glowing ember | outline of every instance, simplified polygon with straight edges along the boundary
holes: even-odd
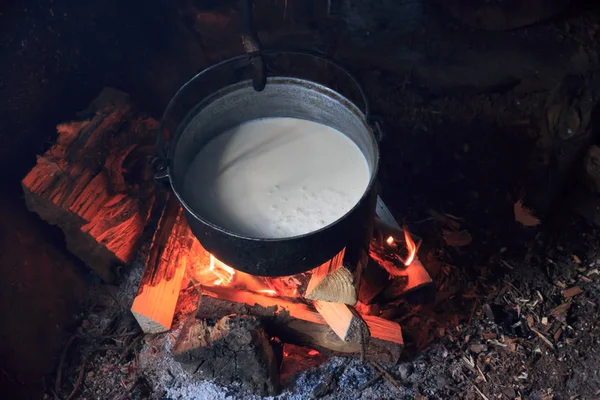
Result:
[[[257,290],[257,293],[263,293],[271,295],[277,295],[277,291],[272,289],[264,289],[260,290]]]
[[[417,249],[417,247],[410,234],[406,226],[403,227],[406,246],[406,247],[408,251],[408,255],[404,262],[405,265],[408,266],[412,263],[416,255]]]
[[[320,354],[319,351],[315,350],[310,350],[308,353],[309,356],[314,356]]]
[[[389,236],[386,241],[388,245],[392,246],[393,245],[395,241],[393,237],[394,236]]]

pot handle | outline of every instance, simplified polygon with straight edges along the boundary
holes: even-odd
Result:
[[[367,120],[373,132],[373,134],[378,143],[381,143],[385,137],[382,118],[378,116],[370,116]]]

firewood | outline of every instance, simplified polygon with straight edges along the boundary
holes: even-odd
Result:
[[[218,318],[231,314],[249,314],[268,321],[267,328],[270,334],[277,336],[284,342],[310,347],[325,353],[342,354],[360,354],[362,345],[358,342],[346,342],[340,339],[323,318],[316,310],[305,304],[286,299],[274,297],[222,287],[202,287],[197,316],[201,318]],[[397,323],[373,316],[361,316],[367,326],[369,337],[365,344],[365,354],[367,359],[380,361],[388,363],[395,363],[401,354],[403,343],[402,331]]]
[[[261,396],[276,395],[278,390],[279,372],[279,364],[270,340],[258,319],[249,315],[237,316],[224,316],[214,324],[209,325],[206,321],[193,319],[184,326],[173,349],[173,358],[178,362],[195,377],[203,380],[208,379],[213,380],[223,385],[240,384],[247,389]]]
[[[358,294],[358,300],[362,303],[368,305],[374,303],[377,297],[390,283],[390,274],[382,267],[378,263],[371,259],[369,259],[361,279]]]
[[[191,244],[195,240],[184,218],[183,211],[175,197],[171,196],[164,210],[157,227],[146,261],[146,267],[142,276],[137,295],[131,308],[132,313],[145,333],[157,333],[164,332],[170,329],[187,263],[190,259]]]
[[[106,88],[87,110],[93,115],[88,119],[57,125],[58,137],[54,145],[42,156],[38,156],[37,164],[22,181],[25,200],[29,210],[35,212],[44,220],[61,228],[64,233],[67,246],[71,252],[81,259],[105,281],[114,281],[113,265],[130,262],[134,256],[154,201],[154,186],[149,167],[149,159],[157,127],[155,120],[141,116],[133,111],[126,94]]]
[[[416,254],[414,259],[409,265],[404,268],[397,268],[393,266],[384,264],[380,265],[388,271],[392,280],[391,286],[397,286],[388,293],[397,296],[401,295],[433,283],[432,279],[427,271],[419,260]],[[382,200],[378,196],[377,209],[377,214],[380,220],[375,222],[378,230],[388,233],[395,238],[400,238],[404,237],[404,232]],[[420,239],[411,235],[419,248]],[[371,245],[371,255],[375,249]],[[381,290],[386,289],[383,286]]]
[[[366,324],[356,312],[346,304],[322,301],[314,301],[314,306],[319,313],[341,340],[346,341],[359,342],[368,336],[368,330]]]
[[[305,298],[312,300],[317,300],[342,303],[353,306],[357,301],[357,292],[352,271],[343,264],[345,249],[344,249],[330,260],[315,269],[311,273],[311,277],[306,290]]]

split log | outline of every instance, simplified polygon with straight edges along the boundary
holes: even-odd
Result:
[[[345,304],[323,301],[314,301],[315,308],[331,328],[338,336],[342,341],[360,342],[366,340],[368,336],[368,328],[357,312]]]
[[[260,396],[276,395],[278,391],[279,371],[280,360],[276,357],[270,340],[258,319],[247,315],[240,316],[227,316],[220,319],[213,325],[209,325],[206,321],[193,319],[186,324],[182,330],[174,347],[173,358],[195,377],[205,380],[209,379],[223,385],[230,385],[234,383],[240,383],[246,389]]]
[[[416,253],[413,261],[404,268],[397,268],[391,265],[381,264],[390,274],[392,280],[398,278],[397,286],[402,288],[402,292],[397,294],[404,294],[422,287],[431,286],[433,282],[428,272],[420,261]],[[377,214],[380,220],[376,222],[376,229],[385,234],[389,234],[397,239],[405,237],[404,231],[393,217],[391,213],[383,201],[378,196],[377,205]],[[421,239],[411,234],[412,241],[416,243],[417,251],[420,246]],[[374,257],[374,251],[377,252],[377,249],[371,247],[370,252],[371,256]]]
[[[361,342],[346,342],[340,339],[318,312],[308,305],[290,300],[222,287],[202,287],[197,317],[215,319],[231,314],[241,315],[246,314],[255,316],[266,321],[265,325],[271,335],[279,337],[283,342],[309,347],[327,354],[361,354]],[[401,353],[403,345],[403,340],[401,328],[397,323],[373,316],[362,316],[370,335],[364,346],[366,358],[392,364],[397,361]]]
[[[112,281],[115,277],[112,269],[115,264],[129,263],[135,254],[154,201],[154,183],[151,177],[149,162],[158,122],[134,112],[125,93],[105,88],[86,113],[93,115],[88,119],[57,125],[58,137],[55,144],[42,156],[38,156],[37,164],[22,181],[25,200],[29,210],[37,213],[42,219],[61,228],[65,235],[66,243],[70,251],[81,259],[105,281]]]
[[[311,273],[311,277],[306,290],[305,298],[312,300],[318,300],[330,302],[338,302],[353,306],[357,301],[357,291],[355,285],[353,272],[344,263],[345,248],[329,261],[314,269]]]
[[[391,278],[389,273],[375,261],[370,258],[363,273],[358,292],[358,300],[365,305],[369,305],[375,302],[377,297],[384,289],[390,285],[390,280]]]
[[[146,267],[142,276],[137,295],[130,310],[145,333],[161,333],[170,329],[187,264],[195,259],[189,255],[195,238],[191,233],[184,216],[183,211],[176,198],[172,195],[167,203],[159,222],[146,261]]]

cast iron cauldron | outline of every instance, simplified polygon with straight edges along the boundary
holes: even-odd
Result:
[[[376,198],[375,183],[379,160],[378,144],[368,119],[368,105],[362,89],[351,75],[338,64],[319,55],[303,52],[290,53],[314,57],[336,69],[355,85],[355,90],[364,102],[364,111],[337,91],[314,81],[291,76],[269,76],[260,91],[255,90],[256,83],[238,73],[229,74],[225,71],[215,76],[231,78],[237,82],[223,86],[207,95],[199,98],[198,87],[215,86],[215,79],[206,79],[207,75],[232,64],[244,69],[250,65],[251,59],[246,55],[227,60],[202,71],[184,85],[171,100],[164,114],[158,134],[156,176],[158,180],[168,180],[173,191],[184,208],[189,226],[204,248],[221,261],[238,270],[258,276],[287,276],[307,271],[325,262],[343,249],[367,244],[369,236],[366,231],[372,227]],[[239,235],[216,225],[191,207],[185,196],[184,179],[189,166],[201,149],[214,137],[244,122],[264,117],[290,117],[310,120],[333,127],[353,140],[366,158],[370,173],[369,185],[361,199],[346,215],[324,228],[299,236],[277,239],[261,239]],[[171,143],[167,146],[162,142],[166,139]],[[261,52],[264,57],[270,52]]]

